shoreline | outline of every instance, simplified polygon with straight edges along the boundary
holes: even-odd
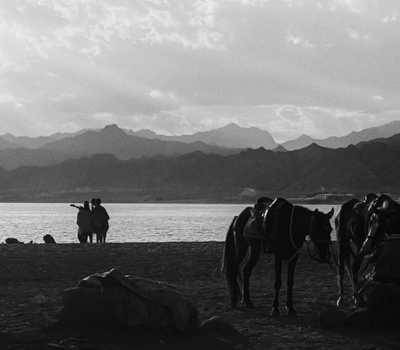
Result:
[[[204,205],[208,204],[235,205],[254,205],[254,202],[250,201],[222,201],[218,200],[214,201],[210,200],[210,201],[185,200],[179,201],[178,200],[172,201],[117,201],[111,200],[109,201],[105,201],[104,204],[147,204],[151,205],[176,204],[183,204]],[[46,201],[33,201],[6,200],[2,199],[4,200],[0,200],[0,204],[62,204],[66,204],[73,203],[73,201],[60,200]],[[298,199],[288,198],[289,201],[295,204],[302,205],[340,205],[344,203],[344,201],[314,201],[304,200]],[[76,200],[75,203],[80,201]]]

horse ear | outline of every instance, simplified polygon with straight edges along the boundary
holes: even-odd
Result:
[[[327,214],[329,219],[331,219],[333,217],[334,213],[334,208],[332,208],[328,214]]]

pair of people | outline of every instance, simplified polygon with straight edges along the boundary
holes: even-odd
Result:
[[[106,243],[106,237],[109,227],[109,220],[110,218],[105,208],[101,204],[101,199],[91,199],[91,209],[88,201],[84,202],[83,206],[78,206],[74,204],[70,205],[78,209],[77,219],[78,231],[78,239],[80,243],[87,243],[88,241],[93,244],[93,234],[96,234],[96,239],[97,243]]]

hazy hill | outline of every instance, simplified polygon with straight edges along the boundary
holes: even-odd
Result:
[[[59,151],[48,150],[38,149],[16,148],[6,149],[0,150],[0,168],[4,169],[9,170],[24,166],[38,166],[36,167],[44,166],[53,165],[61,162],[71,158],[68,154],[65,154]]]
[[[16,136],[9,133],[0,136],[0,150],[4,149],[17,148],[37,149],[42,147],[47,143],[56,141],[68,137],[72,137],[83,133],[87,130],[81,130],[75,133],[57,133],[47,136],[32,137],[24,136]]]
[[[302,135],[298,138],[284,143],[282,145],[286,150],[291,150],[303,148],[313,143],[315,143],[328,148],[337,148],[346,147],[350,145],[355,145],[361,142],[364,142],[380,138],[387,138],[399,133],[400,133],[400,120],[398,121],[394,121],[380,126],[364,129],[360,131],[352,132],[344,136],[340,137],[335,136],[324,139],[314,139],[306,135]]]
[[[314,139],[311,137],[304,134],[293,140],[290,140],[286,142],[281,145],[283,147],[287,150],[294,150],[303,148],[308,146],[312,144],[313,143],[318,143],[318,140]]]
[[[202,142],[187,143],[172,141],[153,140],[130,135],[115,125],[110,125],[100,130],[91,130],[76,134],[62,137],[55,141],[45,143],[45,145],[39,148],[11,148],[0,150],[0,167],[9,170],[24,166],[43,166],[56,164],[68,159],[72,159],[99,154],[111,154],[122,160],[133,158],[150,157],[161,155],[168,156],[174,156],[199,151],[206,153],[216,153],[226,155],[240,151],[206,144]]]
[[[213,145],[229,148],[254,148],[263,147],[266,149],[272,149],[278,146],[277,144],[269,132],[255,127],[242,127],[234,123],[230,123],[223,127],[203,132],[198,132],[193,134],[174,136],[161,135],[147,129],[136,131],[130,131],[131,134],[136,136],[169,141],[176,141],[188,143],[197,142],[202,142]]]
[[[201,142],[196,142],[188,143],[173,141],[166,141],[155,139],[151,139],[130,135],[116,125],[109,125],[98,131],[91,130],[77,136],[65,138],[54,142],[47,143],[42,149],[57,151],[75,157],[88,156],[98,154],[112,154],[121,159],[139,158],[144,156],[149,157],[158,155],[173,156],[198,151],[209,153],[229,154],[235,151],[211,145]]]
[[[109,155],[98,155],[93,157],[66,161],[60,164],[46,167],[22,168],[7,172],[0,172],[0,192],[3,198],[36,199],[45,198],[70,200],[93,192],[100,193],[106,198],[114,200],[217,200],[237,199],[243,189],[254,189],[254,194],[285,195],[309,194],[321,191],[360,193],[370,191],[397,191],[400,187],[400,151],[397,143],[400,136],[396,136],[387,142],[371,142],[339,149],[329,149],[313,144],[304,149],[288,152],[275,152],[261,148],[242,152],[226,156],[196,152],[171,158],[163,157],[136,159],[123,161]]]
[[[16,148],[20,147],[16,144],[6,139],[1,136],[0,137],[0,150]]]

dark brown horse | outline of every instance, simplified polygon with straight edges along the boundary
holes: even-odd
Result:
[[[362,261],[359,255],[361,247],[367,235],[367,229],[371,204],[379,197],[375,194],[371,193],[366,195],[363,201],[352,199],[346,202],[341,206],[340,210],[335,219],[336,232],[337,238],[337,253],[338,257],[337,266],[337,278],[339,293],[337,301],[337,306],[342,306],[344,298],[344,286],[343,282],[346,269],[349,276],[353,293],[353,301],[355,305],[359,305],[360,301],[358,294],[358,286],[359,272]]]
[[[331,239],[330,235],[332,228],[330,224],[330,220],[334,213],[333,208],[327,215],[317,210],[313,211],[301,206],[296,206],[283,199],[276,199],[267,211],[272,211],[272,220],[270,214],[262,215],[252,212],[252,208],[247,208],[238,216],[234,218],[228,230],[226,238],[223,258],[224,262],[224,268],[230,295],[232,307],[236,307],[241,294],[241,303],[249,308],[253,306],[250,299],[249,284],[251,273],[259,259],[263,244],[267,242],[268,247],[275,257],[275,292],[272,311],[272,315],[279,316],[279,293],[281,286],[281,279],[282,261],[288,261],[287,292],[287,300],[286,304],[288,314],[292,315],[296,314],[293,304],[293,291],[294,274],[298,256],[308,234],[318,250],[320,261],[327,262],[329,258],[329,250]],[[254,234],[258,227],[258,235]],[[271,208],[277,208],[273,212]],[[250,225],[251,221],[255,225]]]

